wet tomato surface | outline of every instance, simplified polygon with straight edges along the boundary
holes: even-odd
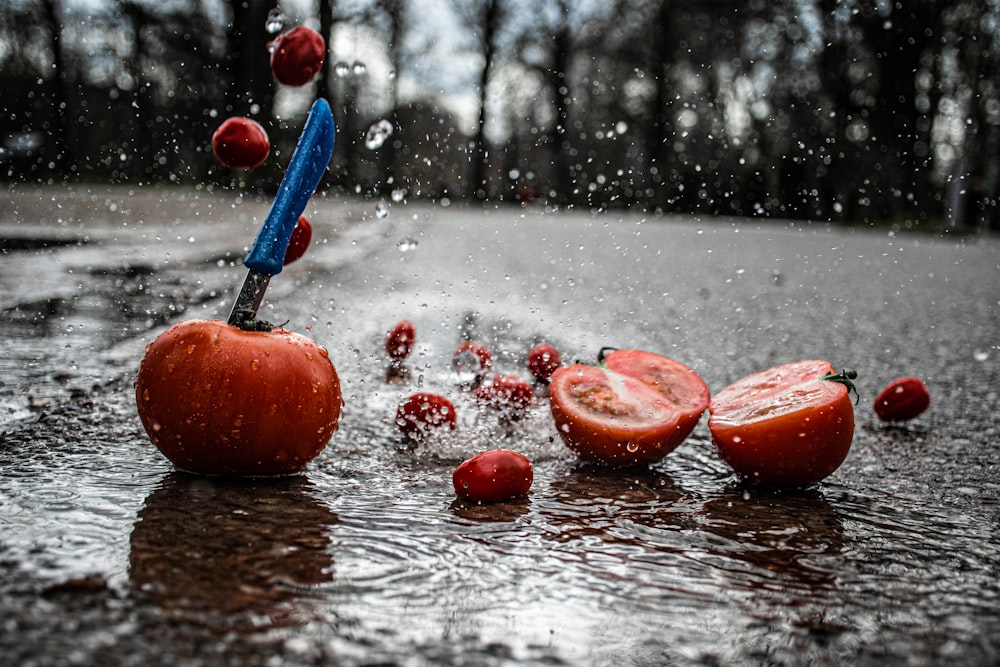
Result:
[[[480,453],[465,461],[453,471],[453,484],[457,495],[461,498],[478,502],[500,502],[524,496],[529,492],[533,479],[533,469],[530,460],[520,453],[505,449],[496,449]]]
[[[626,466],[658,462],[683,442],[695,427],[710,400],[708,387],[699,375],[679,361],[643,350],[616,350],[604,356],[603,366],[577,364],[561,367],[554,372],[550,386],[550,405],[556,428],[566,445],[585,461],[612,466]]]
[[[911,420],[923,413],[930,406],[930,395],[923,381],[915,377],[903,377],[891,382],[879,392],[873,404],[873,409],[880,420],[888,422],[899,422]]]
[[[272,73],[276,81],[287,86],[298,87],[309,83],[321,69],[325,58],[325,42],[322,36],[314,30],[305,26],[298,26],[279,36],[273,41],[270,62]]]
[[[453,356],[453,368],[460,373],[471,373],[480,377],[490,371],[493,366],[493,355],[487,346],[477,341],[463,341],[455,350]]]
[[[454,430],[457,426],[457,416],[454,406],[450,400],[442,395],[429,392],[417,392],[400,403],[397,407],[395,422],[404,435],[412,439],[418,439],[440,429]]]
[[[338,425],[342,401],[339,379],[325,349],[307,337],[279,328],[268,331],[245,331],[220,321],[190,320],[172,326],[148,346],[134,386],[140,419],[151,441],[179,469],[202,474],[244,476],[282,475],[300,471],[325,447]]]
[[[312,238],[312,226],[306,216],[301,215],[293,229],[285,255],[283,262],[284,266],[290,264],[301,258],[307,250]]]
[[[531,385],[516,375],[507,373],[497,375],[477,388],[475,394],[477,402],[485,406],[514,414],[522,412],[532,404],[534,397]]]
[[[248,169],[260,166],[268,156],[270,147],[269,138],[263,127],[253,119],[242,117],[231,117],[224,121],[214,132],[211,140],[213,152],[220,163],[227,167],[235,169]]]
[[[531,374],[535,381],[545,383],[549,382],[553,373],[562,363],[561,356],[557,348],[548,343],[539,343],[530,350],[527,357],[526,364],[528,370]]]
[[[385,345],[386,352],[390,359],[396,362],[400,362],[409,356],[412,350],[416,340],[416,329],[414,324],[408,320],[402,320],[397,322],[387,335]]]
[[[807,360],[777,366],[746,377],[730,385],[713,398],[710,408],[709,426],[713,443],[722,459],[744,480],[774,487],[801,487],[819,482],[835,471],[845,459],[850,449],[854,431],[854,409],[849,393],[851,374],[837,374],[827,361]]]

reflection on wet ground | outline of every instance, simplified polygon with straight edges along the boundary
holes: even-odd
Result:
[[[721,309],[652,308],[644,319],[626,318],[588,272],[616,268],[575,259],[570,269],[588,293],[556,288],[552,259],[530,244],[514,257],[545,267],[523,296],[510,296],[507,272],[452,265],[450,280],[436,267],[488,244],[460,231],[468,212],[338,228],[268,293],[286,315],[329,348],[344,384],[348,410],[332,444],[301,477],[236,482],[179,474],[149,445],[135,416],[130,385],[144,345],[167,323],[193,314],[219,317],[241,272],[225,256],[246,224],[206,244],[189,244],[174,218],[144,217],[146,239],[126,248],[130,265],[93,253],[115,238],[114,216],[88,232],[88,244],[3,243],[0,294],[9,329],[0,371],[0,652],[6,664],[341,664],[345,665],[666,664],[996,664],[1000,657],[999,510],[995,446],[996,351],[979,360],[995,334],[995,310],[973,305],[960,317],[911,306],[928,320],[896,326],[883,317],[875,339],[855,339],[848,351],[870,362],[869,374],[889,373],[897,363],[924,364],[937,400],[932,416],[901,428],[876,425],[860,403],[855,448],[841,472],[813,489],[780,493],[738,485],[713,452],[703,423],[680,449],[649,469],[609,470],[577,464],[553,434],[543,394],[522,421],[507,424],[477,409],[447,363],[458,338],[475,335],[493,347],[499,368],[516,371],[530,345],[546,337],[580,357],[609,341],[585,333],[613,321],[615,338],[643,340],[691,360],[715,389],[742,371],[743,355],[754,354],[759,363],[805,352],[803,331],[820,331],[804,310],[759,333],[717,317]],[[454,499],[449,476],[455,464],[477,450],[500,445],[524,452],[536,465],[532,494],[509,504],[475,505]],[[919,307],[959,290],[975,305],[1000,296],[980,279],[999,264],[997,246],[941,244],[930,267],[923,257],[914,276],[937,272],[912,298]],[[447,393],[461,414],[458,434],[416,446],[403,442],[391,424],[395,402],[418,387]],[[790,283],[826,282],[827,269],[809,275],[800,264],[782,265],[785,284],[775,285],[769,270],[730,303],[750,310],[782,305]],[[380,351],[386,326],[416,312],[419,346],[404,372],[388,375]],[[545,229],[547,244],[564,249],[599,243],[609,226],[583,215]],[[704,285],[669,277],[671,288],[654,288],[661,303],[709,303],[727,288],[705,267]],[[744,230],[732,248],[716,239],[712,258],[723,276],[758,245],[775,254],[769,231]],[[665,223],[643,227],[630,252],[649,244],[697,249],[702,235]],[[518,237],[521,227],[495,212],[478,220],[491,244]],[[848,257],[865,253],[873,241],[844,234],[822,240]],[[886,304],[873,296],[851,304],[858,322],[878,319]],[[28,265],[40,271],[31,290],[14,282]],[[420,238],[419,250],[399,255],[395,237]],[[909,338],[914,326],[937,333],[928,347]],[[634,297],[630,310],[643,312],[634,284],[613,287]],[[784,239],[789,257],[804,254],[795,236]],[[350,218],[344,204],[329,204],[320,212]],[[721,358],[737,369],[721,373],[705,360]],[[835,343],[809,340],[824,351],[846,352]],[[876,282],[862,275],[845,292]]]

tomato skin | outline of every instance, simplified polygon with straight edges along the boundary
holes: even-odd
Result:
[[[408,357],[412,350],[416,339],[416,332],[414,324],[407,320],[400,320],[387,335],[385,345],[387,355],[395,362],[399,362]]]
[[[235,169],[249,169],[261,165],[269,154],[270,145],[268,135],[262,126],[252,119],[243,117],[231,117],[224,121],[213,133],[211,142],[214,155],[224,166]]]
[[[478,403],[497,410],[510,411],[515,413],[522,412],[530,406],[534,399],[534,395],[530,384],[513,374],[501,374],[495,376],[492,380],[479,386],[476,390],[475,396]]]
[[[429,392],[419,392],[410,396],[397,406],[395,422],[406,437],[413,439],[420,439],[439,429],[444,428],[455,430],[457,426],[457,415],[453,404],[446,397]]]
[[[713,443],[722,459],[745,481],[780,488],[802,487],[817,483],[833,473],[845,460],[850,448],[854,431],[854,412],[848,389],[844,384],[821,378],[835,371],[827,361],[809,360],[781,365],[743,378],[716,395],[710,406],[709,427]]]
[[[548,343],[539,343],[530,350],[527,357],[526,365],[533,378],[540,383],[548,383],[554,371],[561,366],[562,362],[560,353],[554,346]]]
[[[929,393],[923,381],[915,377],[903,377],[889,383],[877,396],[873,405],[873,409],[880,420],[888,422],[899,422],[906,421],[916,418],[928,408],[930,403]]]
[[[456,349],[453,356],[453,368],[459,372],[472,372],[478,377],[484,375],[492,369],[493,362],[492,353],[485,345],[476,341],[463,341]]]
[[[271,44],[270,65],[274,79],[279,83],[288,86],[297,87],[309,83],[321,69],[325,58],[325,41],[319,33],[307,26],[298,26],[278,36]]]
[[[301,215],[298,220],[296,225],[293,229],[283,262],[284,266],[290,264],[301,258],[305,253],[311,241],[312,235],[312,227],[305,215]]]
[[[465,461],[454,470],[452,478],[455,491],[458,497],[477,502],[499,502],[513,499],[527,495],[533,481],[533,470],[530,460],[518,452],[504,449],[496,449],[480,453]]]
[[[190,320],[172,326],[147,347],[135,384],[138,412],[143,425],[153,444],[179,469],[200,474],[232,476],[272,476],[299,472],[323,450],[338,426],[342,403],[339,379],[326,351],[313,341],[297,333],[278,328],[268,332],[244,331],[220,321]]]
[[[557,430],[568,448],[584,461],[610,466],[620,467],[658,462],[683,442],[693,430],[710,401],[709,389],[702,378],[681,362],[653,353],[640,350],[618,350],[606,356],[604,367],[575,364],[559,368],[553,374],[550,385],[550,407]]]

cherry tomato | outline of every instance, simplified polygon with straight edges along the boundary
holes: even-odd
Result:
[[[479,377],[486,374],[492,367],[493,363],[492,354],[486,346],[476,341],[464,341],[456,349],[453,356],[453,368],[460,373],[471,373]]]
[[[478,502],[499,502],[524,496],[529,492],[533,479],[533,470],[530,460],[521,454],[510,450],[497,449],[480,453],[464,462],[453,471],[453,484],[457,495],[462,498]]]
[[[913,419],[922,413],[929,407],[930,397],[927,389],[923,381],[915,377],[904,377],[889,383],[877,396],[874,402],[873,409],[880,420],[890,422],[899,422]]]
[[[529,351],[527,359],[527,368],[536,381],[542,383],[546,383],[550,381],[552,374],[562,363],[560,353],[555,347],[548,343],[539,343]]]
[[[710,401],[709,390],[702,378],[684,364],[664,356],[640,350],[617,350],[606,355],[602,366],[575,364],[558,368],[553,374],[550,385],[550,406],[557,430],[567,446],[585,461],[614,466],[656,463],[683,442],[694,428]]]
[[[338,425],[342,403],[339,379],[326,351],[310,339],[279,327],[268,331],[246,331],[220,321],[190,320],[172,326],[147,347],[135,385],[138,413],[149,438],[178,469],[202,474],[244,476],[282,475],[301,471],[327,444]]]
[[[848,391],[854,388],[850,380],[857,376],[852,372],[837,374],[827,361],[808,360],[781,365],[743,378],[720,392],[711,402],[709,424],[712,440],[721,457],[743,480],[775,487],[799,487],[817,483],[835,471],[846,458],[852,441],[854,429],[854,410]]]
[[[305,26],[298,26],[276,38],[271,44],[270,66],[275,80],[280,84],[296,87],[309,83],[321,69],[325,58],[325,42],[322,36],[314,30]]]
[[[312,235],[312,227],[305,215],[301,215],[298,220],[292,232],[284,259],[283,264],[287,265],[301,258],[305,253],[310,243]]]
[[[408,356],[411,352],[415,343],[416,337],[416,333],[414,324],[407,320],[402,320],[395,325],[391,331],[387,334],[385,346],[387,353],[391,360],[396,362],[400,362]]]
[[[439,429],[444,428],[455,430],[457,426],[457,416],[453,403],[443,396],[428,392],[419,392],[412,395],[398,405],[395,420],[397,425],[406,437],[413,439],[419,439]]]
[[[496,376],[490,381],[479,386],[476,391],[476,400],[481,404],[494,409],[506,411],[516,414],[522,412],[530,406],[534,398],[531,385],[514,374],[502,374]]]
[[[263,163],[269,152],[270,145],[268,135],[262,126],[252,119],[241,117],[230,117],[217,128],[212,137],[212,149],[216,157],[224,166],[235,169],[247,169],[256,167]]]

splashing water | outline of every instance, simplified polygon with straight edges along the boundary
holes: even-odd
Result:
[[[367,72],[367,67],[365,63],[357,60],[353,62],[351,68],[351,72],[356,76],[364,76]]]
[[[365,137],[365,144],[368,149],[375,150],[381,147],[384,143],[392,134],[394,129],[391,123],[385,119],[380,119],[369,127]]]
[[[383,201],[379,201],[375,207],[375,214],[378,219],[385,219],[389,214],[390,210],[390,206],[387,202]]]
[[[391,195],[392,200],[397,203],[401,202],[405,199],[406,195],[406,188],[397,188],[392,190]]]
[[[270,34],[277,34],[284,28],[285,22],[285,18],[280,8],[276,7],[270,10],[265,22],[265,30]]]
[[[343,61],[338,61],[334,66],[334,73],[338,78],[343,78],[349,75],[351,71],[351,68],[349,64]]]

